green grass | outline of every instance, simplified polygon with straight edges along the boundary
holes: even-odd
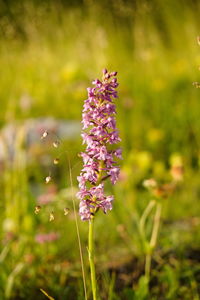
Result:
[[[134,4],[117,1],[101,2],[86,1],[82,4],[58,4],[48,1],[43,4],[24,1],[10,5],[1,4],[2,12],[0,46],[0,104],[0,128],[12,123],[17,127],[17,139],[13,146],[15,153],[12,159],[6,150],[5,161],[0,164],[0,201],[1,245],[0,299],[46,299],[39,289],[43,289],[56,299],[84,299],[83,288],[78,246],[70,193],[70,184],[68,165],[64,155],[59,166],[52,168],[51,161],[57,153],[39,140],[28,149],[25,141],[26,129],[23,122],[29,118],[52,117],[59,119],[81,121],[81,113],[83,101],[86,97],[86,90],[92,79],[99,77],[104,67],[118,71],[120,85],[118,90],[120,97],[117,101],[118,119],[123,149],[122,178],[112,190],[115,196],[114,210],[107,216],[99,214],[95,226],[95,237],[97,276],[101,299],[117,300],[122,299],[192,299],[197,300],[199,292],[198,288],[200,272],[199,257],[200,250],[199,245],[200,241],[199,174],[200,150],[199,91],[191,83],[199,80],[200,48],[196,40],[199,33],[199,4],[192,1],[155,1],[139,1]],[[170,172],[171,162],[176,155],[181,157],[184,167],[184,179],[170,197],[162,200],[162,217],[157,246],[153,254],[151,279],[149,291],[144,273],[144,264],[146,249],[142,241],[138,228],[140,218],[153,196],[141,186],[144,179],[153,177],[161,183],[169,183],[171,179]],[[34,214],[35,203],[38,195],[47,191],[44,179],[50,168],[52,172],[52,184],[57,190],[54,203],[47,206],[38,215]],[[70,155],[75,192],[77,189],[76,177],[81,169],[81,162],[77,155],[82,148],[79,135],[75,140],[65,140],[63,146]],[[87,223],[79,222],[86,271],[88,291],[91,297],[91,290],[87,256]],[[35,234],[52,231],[59,233],[59,239],[51,243],[39,244],[35,242]],[[147,220],[146,234],[149,240],[153,218],[153,213]],[[55,209],[55,222],[48,222],[49,213]],[[70,212],[67,217],[63,215],[63,207],[70,207]]]

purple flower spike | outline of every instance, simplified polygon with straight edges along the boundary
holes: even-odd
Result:
[[[93,87],[87,89],[88,93],[88,99],[85,100],[83,109],[82,118],[83,129],[81,135],[83,140],[83,144],[86,144],[86,150],[80,154],[83,160],[83,167],[80,174],[77,179],[79,183],[79,191],[76,198],[80,199],[79,213],[82,220],[90,220],[100,208],[105,213],[112,208],[113,196],[106,196],[104,192],[104,180],[110,178],[111,183],[115,184],[118,179],[120,169],[115,159],[121,159],[121,148],[113,149],[113,145],[121,141],[117,130],[115,117],[116,113],[116,108],[113,99],[119,98],[116,89],[118,85],[116,76],[118,72],[109,72],[104,68],[102,80],[97,79],[92,82]]]

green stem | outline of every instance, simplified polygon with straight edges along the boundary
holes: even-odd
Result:
[[[74,215],[75,219],[76,229],[78,241],[80,257],[82,271],[83,283],[85,296],[85,300],[87,300],[88,299],[87,294],[86,281],[84,265],[82,249],[81,241],[80,237],[80,233],[79,229],[78,220],[76,212],[76,206],[74,197],[72,196],[72,199]],[[72,195],[73,195],[74,194],[73,187],[72,173],[72,169],[70,159],[68,155],[68,164],[69,168],[70,182],[72,193]]]
[[[146,220],[150,213],[156,203],[155,200],[151,200],[145,210],[141,217],[140,222],[139,220],[139,225],[140,233],[143,239],[144,239],[145,235],[145,224]]]
[[[89,261],[90,266],[91,278],[92,288],[93,300],[97,300],[96,289],[97,291],[96,284],[96,276],[94,260],[94,240],[93,236],[94,222],[94,218],[90,218],[92,219],[89,222],[89,228],[88,243]]]
[[[149,245],[150,245],[150,247],[149,251],[146,256],[145,269],[145,274],[149,281],[150,278],[151,264],[152,257],[152,253],[155,248],[157,240],[159,228],[160,224],[161,212],[162,207],[160,203],[157,203],[156,211],[155,214],[154,218],[153,227],[152,233]]]
[[[146,254],[145,265],[145,275],[149,282],[150,277],[151,263],[151,253],[147,253],[149,254]]]
[[[160,203],[158,203],[157,206],[155,215],[154,220],[154,224],[151,238],[150,243],[151,248],[155,248],[157,240],[158,233],[160,224],[161,213],[162,207]]]
[[[94,260],[94,232],[93,234],[94,228],[94,217],[96,212],[95,209],[91,209],[93,214],[94,214],[89,221],[89,226],[88,241],[88,245],[89,259],[91,278],[92,288],[93,300],[97,300],[97,291],[96,276]],[[103,170],[103,161],[100,161],[99,168],[99,172],[95,186],[99,185],[102,179]],[[93,199],[94,203],[96,200],[95,196]]]

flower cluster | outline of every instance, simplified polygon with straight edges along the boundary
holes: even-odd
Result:
[[[118,97],[116,89],[118,85],[116,76],[117,72],[109,72],[105,69],[103,72],[103,77],[101,82],[99,79],[94,80],[93,83],[94,87],[87,89],[88,93],[88,99],[84,101],[84,106],[82,116],[83,131],[82,132],[83,144],[86,143],[86,150],[80,154],[83,160],[83,168],[78,179],[80,191],[76,194],[80,201],[80,205],[79,212],[82,220],[89,220],[100,207],[106,214],[107,211],[112,209],[113,196],[105,196],[104,189],[104,181],[108,178],[110,178],[112,184],[115,184],[119,175],[119,167],[117,164],[116,159],[121,157],[121,149],[113,149],[113,144],[117,144],[120,140],[116,126],[116,122],[115,118],[116,112],[116,108],[113,99]]]

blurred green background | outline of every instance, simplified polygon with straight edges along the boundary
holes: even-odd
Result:
[[[0,130],[0,224],[1,249],[0,256],[0,299],[46,299],[39,289],[43,289],[56,299],[84,299],[79,252],[73,211],[72,198],[77,190],[76,178],[81,170],[81,159],[77,156],[81,149],[80,124],[83,101],[87,96],[86,89],[94,78],[100,77],[103,68],[118,72],[119,88],[119,98],[116,102],[118,114],[117,119],[122,140],[123,156],[121,176],[115,187],[110,187],[115,199],[113,211],[106,216],[100,213],[96,220],[96,260],[99,291],[101,299],[117,300],[170,299],[199,299],[200,263],[200,207],[199,203],[200,191],[199,179],[200,157],[200,92],[193,83],[199,80],[200,48],[196,39],[200,32],[200,2],[195,0],[139,1],[112,0],[108,1],[79,0],[13,1],[0,1]],[[154,211],[149,215],[146,224],[144,241],[139,228],[141,217],[153,198],[163,206],[158,240],[152,254],[151,278],[148,286],[144,274],[145,256],[149,253],[146,244],[150,238]],[[87,222],[79,222],[85,266],[89,299],[91,294],[87,256]],[[157,181],[161,191],[148,191],[143,186],[143,180],[153,178]],[[70,187],[68,157],[72,165],[73,191]],[[44,130],[51,132],[46,140],[39,138]],[[58,137],[61,143],[57,149],[51,146]],[[43,206],[39,214],[33,213],[37,204]],[[53,210],[55,218],[54,222],[49,222],[49,215]],[[180,167],[181,173],[178,179],[173,170]],[[49,175],[53,178],[47,186],[44,178]],[[63,213],[64,206],[71,210],[66,217]],[[57,166],[52,163],[57,156],[61,160]],[[161,192],[167,189],[166,196]]]

